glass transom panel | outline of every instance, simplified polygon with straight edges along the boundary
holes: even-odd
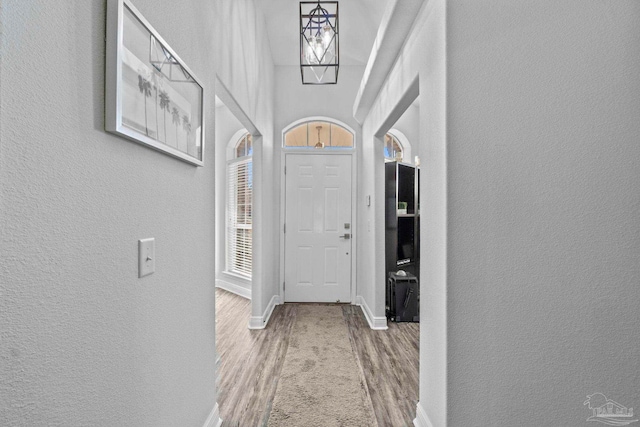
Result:
[[[314,121],[301,124],[291,129],[285,133],[284,142],[284,146],[288,148],[305,148],[328,149],[346,149],[353,148],[354,144],[354,137],[352,133],[343,127],[336,124],[324,121]]]
[[[403,161],[403,151],[402,147],[396,138],[391,134],[387,133],[384,139],[385,143],[384,148],[384,153],[385,159],[393,161]]]

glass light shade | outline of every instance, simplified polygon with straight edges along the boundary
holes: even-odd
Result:
[[[323,39],[320,37],[316,37],[314,50],[316,63],[323,63],[324,57],[325,49],[323,45]]]
[[[333,36],[333,33],[330,26],[329,25],[325,25],[323,29],[323,38],[322,40],[323,44],[323,48],[326,49],[329,47]]]

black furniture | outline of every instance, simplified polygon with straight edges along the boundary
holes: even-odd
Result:
[[[419,169],[412,165],[396,162],[387,162],[385,166],[385,254],[385,261],[386,277],[392,272],[403,270],[419,278],[419,262],[420,258],[419,237]],[[399,212],[399,203],[406,203],[406,212]]]
[[[404,321],[419,322],[419,269],[420,261],[419,228],[420,224],[419,207],[419,169],[412,165],[396,162],[387,162],[385,166],[385,264],[387,281],[386,286],[386,315],[389,320],[399,322]],[[406,276],[395,274],[401,270],[405,272]]]
[[[410,274],[403,276],[393,273],[389,273],[387,284],[387,297],[386,316],[388,320],[398,322],[419,322],[419,286],[418,279],[414,276]]]

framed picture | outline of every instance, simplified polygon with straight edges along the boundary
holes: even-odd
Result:
[[[106,130],[198,166],[203,166],[204,146],[204,93],[203,86],[193,73],[134,6],[127,0],[107,0],[106,68],[105,99],[106,104],[105,125]]]

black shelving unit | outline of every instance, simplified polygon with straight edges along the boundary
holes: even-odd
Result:
[[[403,270],[419,278],[420,249],[419,244],[419,169],[412,165],[398,162],[387,162],[385,166],[385,176],[386,180],[385,191],[386,208],[385,217],[385,241],[386,263],[386,277],[390,277],[388,273]],[[407,202],[407,212],[403,213],[398,213],[398,202]]]

